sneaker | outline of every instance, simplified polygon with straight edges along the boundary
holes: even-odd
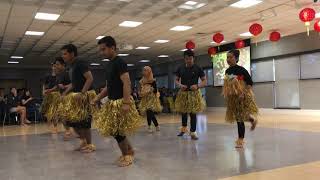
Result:
[[[148,128],[148,132],[151,133],[153,133],[153,131],[150,125]]]
[[[186,133],[188,132],[188,131],[187,127],[181,127],[180,130],[180,132],[177,136],[181,137],[182,136]]]
[[[192,140],[198,140],[199,139],[196,132],[191,132],[190,135]]]
[[[160,131],[160,127],[158,125],[156,128],[157,133],[158,132]]]

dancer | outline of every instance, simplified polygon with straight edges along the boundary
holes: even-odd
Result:
[[[141,80],[140,81],[140,89],[139,94],[141,98],[141,100],[139,106],[140,113],[144,115],[146,114],[147,116],[148,130],[151,134],[153,131],[151,127],[151,123],[152,121],[156,129],[156,131],[160,131],[160,128],[157,120],[154,113],[158,113],[162,111],[162,106],[161,106],[157,88],[156,81],[153,77],[153,75],[151,67],[147,66],[146,65],[143,69],[143,76]]]
[[[74,128],[74,129],[79,136],[80,140],[81,140],[80,147],[76,149],[84,153],[90,153],[95,151],[96,149],[95,145],[92,144],[91,131],[91,123],[92,117],[89,112],[89,108],[86,108],[89,102],[85,100],[87,100],[87,93],[90,89],[93,81],[93,77],[89,68],[88,64],[84,61],[77,59],[77,47],[72,44],[68,44],[61,48],[63,60],[71,65],[71,69],[69,71],[70,76],[72,85],[70,86],[64,91],[63,96],[66,96],[68,92],[72,91],[69,97],[71,98],[72,102],[65,108],[67,112],[65,113],[73,117],[68,117],[67,125]],[[81,119],[74,120],[74,118],[81,117]],[[82,116],[78,116],[79,114],[83,114]],[[80,108],[84,106],[85,108]],[[79,109],[81,111],[78,113]],[[78,102],[80,103],[73,103]]]
[[[205,103],[201,93],[200,88],[204,88],[207,83],[206,77],[204,72],[198,65],[194,64],[194,52],[191,50],[186,50],[184,54],[185,65],[181,66],[177,71],[176,78],[176,83],[180,89],[177,95],[175,103],[175,108],[176,112],[182,113],[182,126],[180,132],[177,136],[183,136],[187,131],[188,117],[190,113],[191,123],[190,133],[192,140],[198,140],[198,137],[196,133],[197,118],[196,114],[203,111],[205,107]],[[198,84],[199,78],[201,79],[201,83]]]
[[[236,140],[236,148],[243,148],[244,143],[245,131],[245,126],[244,122],[248,120],[251,124],[251,130],[253,131],[257,124],[258,107],[257,106],[254,99],[254,95],[252,89],[253,82],[250,75],[246,69],[238,65],[237,64],[239,60],[240,52],[239,50],[230,50],[227,55],[227,62],[230,67],[225,72],[226,76],[225,76],[223,92],[227,104],[226,121],[232,123],[237,121],[238,131],[238,140]]]
[[[55,63],[52,63],[51,66],[51,74],[50,74],[45,77],[45,81],[42,87],[43,100],[41,106],[41,110],[40,110],[43,116],[45,117],[49,124],[53,122],[51,122],[52,119],[47,117],[50,116],[51,118],[52,114],[52,108],[50,109],[52,106],[53,102],[57,101],[59,97],[59,93],[55,91],[57,90],[56,86],[56,68]],[[51,133],[55,134],[59,131],[57,129],[53,124],[53,127],[51,127]]]
[[[66,65],[62,57],[56,57],[55,59],[55,63],[57,71],[57,78],[56,85],[61,94],[63,94],[63,92],[67,90],[67,88],[71,86],[72,85],[71,82],[68,72],[66,70]],[[69,126],[67,124],[65,119],[62,119],[62,122],[64,126],[65,130],[64,136],[64,140],[67,140],[71,138],[72,136],[71,130]]]
[[[106,67],[106,87],[102,91],[95,99],[92,103],[97,103],[108,94],[109,101],[101,108],[101,110],[94,115],[95,122],[98,130],[103,136],[112,136],[115,138],[122,153],[117,162],[120,167],[128,166],[132,164],[134,159],[134,151],[127,137],[127,135],[134,132],[141,124],[142,120],[136,108],[135,103],[131,95],[131,83],[126,63],[121,58],[117,56],[116,48],[116,42],[113,37],[107,36],[98,41],[99,48],[101,52],[106,58],[110,59],[110,63]]]

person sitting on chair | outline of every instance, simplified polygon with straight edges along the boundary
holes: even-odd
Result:
[[[26,124],[30,124],[31,122],[27,119],[26,114],[26,108],[22,106],[20,106],[16,88],[10,88],[10,94],[8,96],[7,100],[7,104],[9,107],[9,112],[12,113],[18,113],[20,116],[20,120],[21,126],[25,126]]]

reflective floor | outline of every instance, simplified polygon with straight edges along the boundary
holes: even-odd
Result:
[[[199,141],[193,141],[187,136],[181,138],[175,137],[179,126],[179,116],[169,115],[160,116],[161,132],[152,134],[147,133],[144,126],[130,139],[136,150],[136,160],[133,166],[125,168],[118,168],[113,162],[120,154],[115,141],[110,138],[102,138],[94,129],[94,142],[97,146],[97,152],[90,154],[84,154],[72,151],[78,144],[78,140],[74,139],[66,142],[62,140],[62,133],[55,135],[49,134],[46,125],[35,125],[25,128],[14,126],[2,128],[0,139],[0,180],[40,180],[44,179],[55,180],[98,180],[102,179],[121,180],[133,179],[140,180],[192,180],[196,179],[203,180],[253,180],[302,179],[307,180],[319,179],[320,161],[320,134],[318,128],[307,128],[320,124],[320,113],[316,111],[285,111],[267,110],[263,111],[258,129],[254,133],[247,130],[245,150],[235,150],[234,142],[237,132],[234,125],[223,124],[223,110],[215,110],[199,115],[198,127]],[[275,127],[270,127],[273,123]]]

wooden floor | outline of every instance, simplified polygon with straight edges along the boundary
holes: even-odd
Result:
[[[290,130],[299,131],[320,133],[320,111],[310,110],[280,110],[262,109],[260,115],[258,127],[276,128]],[[314,162],[312,163],[302,164],[294,166],[285,167],[278,169],[252,173],[234,177],[229,177],[220,180],[281,180],[285,179],[292,180],[319,180],[320,168],[320,162]],[[47,124],[37,124],[26,127],[14,126],[5,126],[0,129],[0,136],[25,136],[31,134],[41,134],[49,132]],[[198,116],[199,121],[201,121],[206,124],[209,123],[225,124],[224,117],[225,109],[213,108]],[[180,116],[171,114],[169,115],[166,114],[158,116],[160,124],[180,123]],[[63,131],[63,128],[60,124],[59,131]]]

